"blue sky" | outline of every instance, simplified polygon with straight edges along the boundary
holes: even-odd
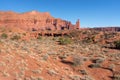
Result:
[[[56,17],[57,18],[61,18],[73,22],[71,23],[75,23],[77,19],[80,19],[81,23],[81,27],[101,27],[116,26],[120,26],[120,0],[0,0],[0,11],[5,11],[9,10],[17,12],[25,12],[35,10],[42,12],[50,12],[52,16]]]

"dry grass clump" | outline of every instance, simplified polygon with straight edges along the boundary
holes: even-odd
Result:
[[[8,35],[6,33],[2,33],[1,36],[1,38],[6,39],[8,38]]]
[[[22,38],[18,35],[14,35],[11,39],[12,40],[18,40]]]
[[[87,58],[82,56],[82,57],[78,55],[74,55],[76,56],[73,56],[73,65],[75,66],[79,66],[83,65],[84,61],[87,61]]]
[[[61,37],[61,39],[60,37],[58,41],[60,45],[66,45],[71,43],[72,42],[70,38],[66,37]]]

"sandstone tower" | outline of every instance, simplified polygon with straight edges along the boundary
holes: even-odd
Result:
[[[80,29],[80,21],[79,18],[76,22],[75,29]]]

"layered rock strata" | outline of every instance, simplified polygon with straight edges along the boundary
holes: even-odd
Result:
[[[75,25],[74,25],[69,21],[64,20],[52,17],[48,12],[40,13],[42,12],[34,11],[22,13],[16,13],[11,11],[3,12],[1,10],[0,15],[0,27],[19,27],[21,29],[29,31],[46,31],[46,30],[48,31],[67,30],[79,29],[80,27],[80,22],[78,19],[77,21]]]

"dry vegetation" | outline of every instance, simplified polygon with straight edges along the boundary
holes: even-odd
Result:
[[[8,33],[1,32],[0,43],[0,80],[120,80],[120,33],[118,32],[106,32],[90,30],[80,30],[78,31],[71,31],[69,35],[66,37],[43,37],[39,36],[38,38],[31,38],[26,34],[28,33],[22,33],[6,32]]]

